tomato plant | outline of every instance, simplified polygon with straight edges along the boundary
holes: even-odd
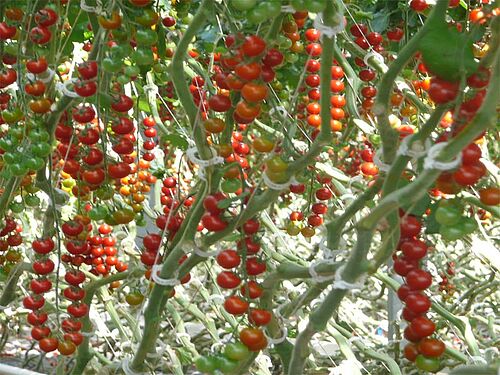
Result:
[[[368,0],[264,0],[190,1],[132,0],[113,2],[73,1],[7,1],[0,4],[0,294],[1,352],[21,349],[30,344],[62,373],[77,375],[89,372],[166,373],[250,374],[360,373],[360,367],[370,373],[453,372],[494,372],[498,364],[495,336],[495,240],[498,236],[499,204],[497,135],[494,130],[500,93],[499,8],[493,1],[422,0],[379,2]],[[330,350],[334,340],[342,350]]]

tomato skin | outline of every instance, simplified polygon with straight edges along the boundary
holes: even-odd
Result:
[[[46,337],[48,338],[44,338],[39,341],[39,346],[42,351],[46,352],[50,352],[55,351],[58,347],[59,342],[58,342],[57,338],[51,337]]]
[[[249,280],[247,284],[242,286],[240,289],[240,291],[243,296],[247,296],[247,287],[248,289],[248,296],[250,299],[254,299],[258,298],[262,295],[263,291],[263,290],[257,282],[253,280]]]
[[[215,134],[221,133],[225,128],[225,123],[222,119],[216,118],[210,118],[205,121],[204,124],[205,129],[209,132]]]
[[[418,260],[424,257],[427,253],[427,245],[423,241],[415,239],[404,241],[402,245],[401,244],[401,249],[406,259],[413,260]]]
[[[225,112],[229,110],[231,108],[232,104],[230,98],[226,96],[218,94],[211,96],[208,101],[208,105],[210,109],[216,112]]]
[[[31,336],[33,339],[38,341],[44,338],[49,336],[51,332],[50,328],[46,326],[35,326],[31,331]]]
[[[227,298],[226,299],[224,303],[224,307],[227,312],[233,315],[241,315],[245,313],[248,309],[249,305],[247,302],[236,296],[231,296]],[[242,342],[244,342],[243,339]]]
[[[496,187],[488,187],[490,188],[486,188],[479,191],[480,199],[480,200],[483,204],[492,206],[496,206],[500,204],[500,188]]]
[[[241,47],[241,50],[245,56],[250,57],[258,56],[259,55],[264,51],[266,47],[266,43],[263,39],[258,36],[254,35],[251,35],[246,37]]]
[[[267,93],[268,91],[266,86],[252,82],[247,82],[241,90],[241,94],[244,99],[249,102],[259,102],[263,100],[267,97]]]
[[[418,348],[416,344],[409,342],[411,343],[406,344],[403,350],[404,356],[406,359],[412,362],[415,362],[416,359],[419,354],[419,352]]]
[[[122,113],[127,112],[133,108],[134,102],[131,98],[124,94],[120,94],[116,95],[113,95],[112,98],[111,108],[117,112],[118,112]]]
[[[437,77],[433,77],[430,82],[430,86],[428,92],[431,99],[437,104],[444,104],[449,102],[455,99],[458,94],[459,88],[459,83],[454,83],[443,80]]]
[[[462,186],[471,186],[475,184],[482,176],[480,171],[473,165],[462,165],[453,175],[454,179],[456,183]]]
[[[201,222],[206,229],[210,231],[217,232],[224,230],[227,226],[228,224],[218,216],[214,215],[210,213],[206,213],[201,217]]]
[[[421,269],[414,269],[409,272],[406,276],[406,282],[412,290],[422,290],[426,289],[431,286],[432,282],[432,276],[428,272]]]
[[[254,352],[259,351],[267,347],[267,340],[261,329],[255,328],[245,328],[239,332],[240,341],[246,346],[247,346],[249,350]]]
[[[417,236],[420,233],[421,229],[421,223],[419,219],[418,220],[415,216],[407,215],[409,216],[404,216],[401,220],[400,226],[401,232],[401,237],[405,237],[409,238]]]
[[[254,324],[258,326],[264,326],[270,323],[270,322],[272,318],[272,314],[270,311],[261,309],[251,309],[249,313],[249,321]]]
[[[5,22],[1,22],[0,25],[0,40],[5,40],[13,38],[16,34],[17,30],[15,26],[10,26]]]
[[[125,299],[128,304],[132,306],[136,306],[140,305],[143,301],[144,299],[144,295],[143,295],[139,292],[129,292],[125,297]]]
[[[64,356],[72,355],[76,350],[76,344],[69,340],[64,340],[66,341],[60,341],[58,344],[58,350],[61,355],[66,355]]]
[[[265,272],[266,270],[266,264],[265,262],[261,262],[256,258],[251,257],[253,258],[248,258],[245,265],[246,270],[248,275],[254,276],[259,275]]]
[[[247,347],[243,344],[240,342],[236,342],[234,343],[230,343],[226,345],[223,352],[224,356],[230,359],[235,361],[239,361],[243,360],[249,356],[249,352]]]
[[[232,272],[228,271],[223,271],[218,274],[216,279],[217,283],[221,288],[228,289],[232,289],[236,288],[240,285],[241,281],[241,280],[237,275]]]
[[[422,294],[414,293],[416,294],[412,294],[408,295],[405,301],[407,307],[414,312],[418,314],[420,314],[424,313],[428,311],[431,305],[431,303],[428,297]]]
[[[261,66],[259,63],[253,62],[254,63],[242,64],[236,66],[235,71],[236,75],[240,78],[244,80],[249,81],[255,80],[259,78],[261,74]]]
[[[36,26],[31,29],[29,35],[31,41],[36,44],[43,45],[49,42],[52,36],[52,35],[51,31],[47,28],[42,26]]]
[[[439,360],[436,358],[428,358],[423,355],[418,355],[415,362],[417,367],[421,370],[429,372],[437,372],[441,368],[441,364]]]
[[[445,344],[441,340],[430,338],[424,338],[419,342],[418,347],[418,352],[427,357],[440,357],[444,353],[445,349]]]
[[[48,315],[44,312],[36,311],[37,312],[33,311],[29,313],[28,312],[27,319],[28,323],[34,326],[40,326],[44,324],[47,320],[48,319]]]

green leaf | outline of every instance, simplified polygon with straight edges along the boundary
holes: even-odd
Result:
[[[426,228],[425,232],[428,234],[435,234],[440,232],[440,224],[436,221],[435,216],[436,211],[438,206],[438,202],[434,202],[429,206],[431,213],[427,216],[426,221]]]
[[[151,113],[151,109],[148,101],[144,99],[139,99],[139,104],[138,102],[139,110],[147,113]]]
[[[172,146],[180,148],[182,150],[187,150],[189,144],[187,140],[185,138],[178,134],[170,134],[162,137],[163,141],[167,141],[167,142],[171,143]]]
[[[452,82],[459,81],[463,71],[467,75],[472,74],[477,68],[478,63],[474,59],[472,46],[475,35],[459,32],[455,28],[451,28],[446,25],[438,22],[420,42],[420,49],[423,60],[428,70],[440,78]]]
[[[375,14],[372,21],[371,22],[371,26],[373,30],[373,31],[381,33],[385,31],[387,28],[389,24],[389,20],[391,12],[390,13],[387,9],[383,9]]]

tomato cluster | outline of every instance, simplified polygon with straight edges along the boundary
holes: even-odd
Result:
[[[22,255],[18,249],[17,251],[18,246],[22,244],[23,240],[21,235],[22,227],[18,225],[14,218],[6,216],[2,223],[2,228],[0,231],[0,265],[5,273],[9,273],[13,266],[14,266],[22,260]]]
[[[423,370],[434,372],[438,371],[441,367],[439,359],[444,352],[445,346],[443,342],[437,339],[429,338],[435,331],[436,325],[426,315],[431,305],[430,298],[422,292],[432,285],[432,275],[421,268],[421,264],[428,251],[428,245],[418,238],[422,228],[421,220],[415,216],[403,214],[400,227],[401,237],[398,248],[402,253],[394,258],[394,271],[405,278],[405,282],[397,291],[398,296],[405,305],[401,316],[409,323],[404,332],[404,338],[411,342],[404,347],[404,354],[407,359],[416,363],[417,367]]]

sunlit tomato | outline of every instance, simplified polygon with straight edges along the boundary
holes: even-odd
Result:
[[[1,22],[0,25],[0,40],[5,40],[13,38],[16,34],[17,30],[15,26],[10,26],[5,22]]]
[[[208,101],[208,105],[210,109],[215,111],[218,112],[225,112],[229,110],[231,108],[232,104],[230,98],[226,96],[218,94],[211,96]]]
[[[127,176],[131,173],[131,169],[130,165],[124,162],[120,162],[120,163],[113,164],[109,164],[108,167],[108,172],[109,176],[116,179],[123,178]]]
[[[451,101],[455,99],[458,94],[459,88],[459,83],[454,83],[443,80],[437,77],[433,77],[430,82],[430,86],[428,92],[430,98],[437,104],[443,104]]]
[[[240,64],[236,66],[235,71],[236,75],[240,78],[247,81],[255,80],[259,78],[261,74],[261,66],[259,63],[255,62],[251,62],[251,63],[244,64]]]
[[[232,289],[236,288],[240,285],[241,281],[241,280],[237,275],[232,272],[228,271],[221,271],[217,276],[216,281],[218,286],[225,289]]]
[[[262,330],[255,328],[244,328],[240,333],[239,337],[241,342],[246,346],[247,346],[250,351],[259,351],[267,347],[267,340]]]
[[[227,312],[233,315],[241,315],[245,313],[248,309],[249,305],[247,302],[240,298],[236,296],[231,296],[227,298],[226,299],[224,303],[224,307]]]
[[[77,68],[78,72],[83,79],[88,80],[96,77],[98,72],[98,66],[96,61],[92,60],[91,61],[87,61],[80,64],[79,64]]]
[[[275,145],[273,141],[269,139],[262,137],[259,137],[255,138],[252,144],[252,146],[256,151],[264,153],[271,152],[274,148]]]
[[[480,190],[479,193],[480,197],[480,201],[484,204],[492,206],[495,206],[500,205],[500,188],[496,187],[488,187],[490,188],[485,188]]]
[[[257,282],[253,280],[249,280],[247,284],[242,286],[240,289],[242,295],[251,299],[255,299],[260,297],[262,295],[263,291],[263,290]]]
[[[45,352],[50,352],[55,351],[58,347],[58,343],[59,345],[58,339],[53,337],[45,337],[47,338],[42,338],[39,342],[39,346],[42,351]]]
[[[112,109],[118,112],[127,112],[131,109],[133,108],[134,102],[131,98],[124,94],[118,94],[112,96],[112,100],[111,107]]]
[[[424,313],[428,311],[431,305],[431,303],[428,297],[422,294],[417,293],[413,293],[409,295],[408,295],[405,301],[407,308],[414,312],[415,313],[420,314]]]
[[[249,103],[243,100],[240,100],[236,106],[235,114],[247,119],[254,119],[260,114],[261,108],[259,104],[255,104]]]
[[[34,96],[40,96],[44,94],[46,87],[44,83],[39,80],[32,83],[29,83],[25,85],[25,90],[27,94]]]
[[[106,176],[104,171],[102,169],[98,168],[99,169],[91,170],[87,170],[82,173],[82,179],[86,182],[91,185],[99,185],[104,181]]]
[[[250,57],[258,56],[259,55],[264,51],[266,47],[266,43],[263,39],[258,36],[254,35],[250,35],[252,36],[247,36],[241,47],[241,49],[244,55]]]
[[[99,16],[98,19],[99,24],[105,29],[109,30],[113,30],[117,29],[121,26],[122,22],[122,18],[119,13],[118,11],[113,11],[111,16],[110,18],[106,18],[103,16]]]
[[[263,100],[267,97],[267,92],[268,90],[266,85],[259,84],[251,82],[247,82],[241,90],[241,94],[244,99],[249,102],[259,102]]]
[[[31,41],[36,44],[43,45],[49,42],[52,36],[52,35],[51,31],[47,28],[42,26],[36,26],[31,29],[29,35]]]
[[[406,276],[406,282],[412,290],[423,290],[429,288],[432,283],[432,278],[431,274],[424,270],[420,269],[414,269],[409,272]]]
[[[269,324],[272,318],[272,314],[270,311],[262,309],[251,309],[249,313],[249,321],[254,324],[258,326],[263,326]]]
[[[222,119],[216,118],[210,118],[206,120],[205,119],[204,126],[205,128],[208,132],[216,134],[221,133],[225,128],[225,123]]]
[[[202,217],[201,222],[205,228],[209,231],[218,232],[224,230],[227,226],[228,224],[218,216],[214,215],[210,213],[205,213]]]
[[[284,58],[283,54],[278,50],[274,48],[273,48],[269,50],[268,50],[265,56],[262,60],[263,64],[269,67],[274,67],[279,65],[283,62]]]
[[[223,268],[227,269],[231,269],[239,266],[241,259],[237,252],[234,250],[228,249],[219,253],[216,258],[217,263]]]

